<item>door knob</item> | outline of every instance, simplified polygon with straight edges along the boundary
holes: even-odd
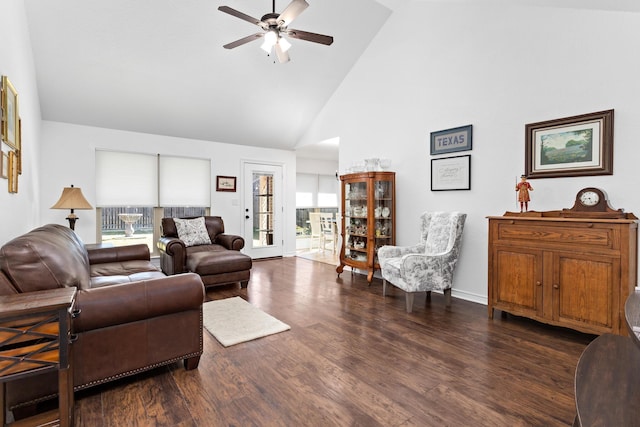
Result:
[[[250,218],[248,214],[247,216],[246,214],[245,219],[249,219]]]

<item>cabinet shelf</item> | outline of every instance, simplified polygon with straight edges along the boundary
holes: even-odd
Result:
[[[355,268],[367,270],[367,281],[371,283],[375,270],[380,268],[377,259],[377,248],[385,244],[395,246],[395,172],[363,172],[344,175],[340,176],[343,197],[341,202],[342,212],[341,230],[342,244],[340,255],[340,265],[335,269],[340,276],[345,266],[350,266],[353,272]],[[378,214],[390,212],[388,216],[376,215],[376,209]],[[353,245],[364,243],[364,247],[357,247]]]

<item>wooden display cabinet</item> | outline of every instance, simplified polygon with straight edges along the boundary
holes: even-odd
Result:
[[[625,218],[610,219],[565,217],[558,210],[545,213],[512,214],[500,217],[489,217],[488,290],[488,311],[491,319],[495,309],[547,323],[594,334],[610,333],[625,335],[624,302],[636,285],[637,275],[637,223],[633,214],[627,214]]]
[[[367,271],[367,280],[370,284],[375,270],[380,268],[377,257],[377,248],[386,245],[395,245],[395,172],[360,172],[340,176],[342,187],[342,199],[341,210],[342,214],[341,227],[342,243],[340,253],[340,263],[336,270],[339,276],[345,266],[350,266],[352,270],[359,269]]]

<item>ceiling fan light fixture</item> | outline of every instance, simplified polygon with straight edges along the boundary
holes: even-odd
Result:
[[[278,41],[279,36],[276,30],[270,30],[265,33],[264,37],[264,41],[261,47],[265,52],[270,53],[273,47]]]
[[[291,47],[291,43],[283,37],[279,37],[278,42],[283,52],[287,52],[290,48]]]

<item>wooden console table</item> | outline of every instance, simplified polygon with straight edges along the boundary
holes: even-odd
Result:
[[[623,316],[625,299],[633,291],[637,281],[637,222],[635,216],[628,214],[616,219],[565,217],[562,211],[517,213],[508,213],[503,216],[489,217],[488,290],[488,314],[491,319],[495,309],[558,326],[566,327],[593,334],[613,333],[619,335],[627,335]]]
[[[75,300],[76,288],[72,287],[5,296],[0,296],[0,425],[5,427],[7,410],[5,399],[5,386],[7,382],[29,376],[36,375],[54,370],[58,370],[59,394],[59,409],[35,416],[30,419],[17,421],[13,426],[34,425],[53,425],[57,422],[64,427],[73,425],[74,416],[73,375],[69,347],[71,336],[71,311]]]

